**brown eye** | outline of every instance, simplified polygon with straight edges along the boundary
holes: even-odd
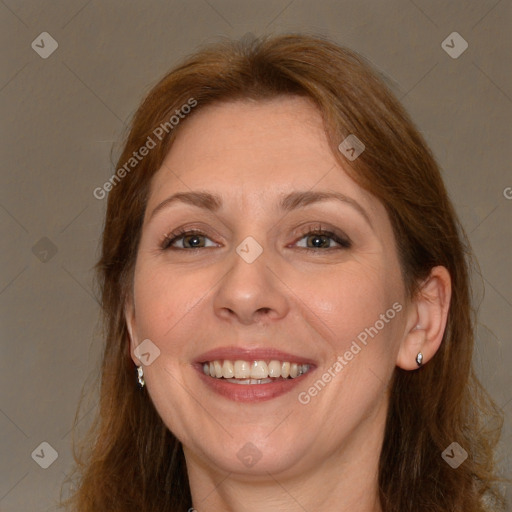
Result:
[[[205,248],[208,246],[202,244],[203,239],[209,239],[205,234],[197,230],[189,230],[187,231],[180,231],[172,233],[166,236],[162,245],[162,250],[173,249],[181,250]],[[176,243],[181,241],[181,246],[174,246]]]
[[[307,250],[324,249],[351,248],[351,243],[347,238],[340,236],[333,232],[321,229],[317,229],[315,230],[309,230],[302,234],[301,240],[306,238],[306,246],[301,246]],[[339,245],[338,246],[340,247],[332,246],[330,240]]]

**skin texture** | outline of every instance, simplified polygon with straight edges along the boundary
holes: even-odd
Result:
[[[450,277],[443,267],[435,267],[417,299],[407,300],[392,228],[383,204],[349,178],[330,152],[319,113],[307,99],[290,97],[261,102],[241,101],[206,106],[185,121],[162,167],[153,178],[135,270],[133,297],[125,307],[134,364],[141,365],[133,349],[148,338],[160,349],[160,356],[143,370],[148,393],[166,425],[183,442],[194,506],[198,510],[262,510],[266,504],[279,510],[378,511],[378,461],[382,443],[388,399],[388,385],[395,367],[416,370],[415,356],[421,349],[426,365],[441,343],[450,299]],[[217,395],[202,382],[191,362],[205,351],[224,346],[275,348],[314,360],[316,368],[290,393],[260,403],[239,403]],[[309,389],[349,348],[360,333],[372,326],[397,302],[402,307],[307,405],[299,402],[298,394]],[[369,220],[352,205],[334,200],[318,202],[287,213],[278,210],[278,199],[293,191],[337,191],[359,203]],[[223,206],[216,213],[178,201],[152,215],[154,209],[173,193],[203,190],[221,195]],[[201,230],[199,249],[160,249],[165,234],[180,228]],[[235,250],[250,235],[263,247],[263,253],[250,265]],[[327,248],[314,246],[318,225],[352,240],[351,248],[342,247],[329,237],[321,238]],[[242,464],[236,454],[250,441],[262,456],[252,468]],[[187,241],[181,237],[173,245],[179,248]]]

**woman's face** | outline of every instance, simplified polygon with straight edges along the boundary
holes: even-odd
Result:
[[[259,102],[241,101],[207,106],[183,122],[175,143],[152,181],[135,270],[133,300],[125,310],[132,338],[132,357],[137,366],[141,364],[133,349],[145,339],[142,360],[147,391],[164,422],[183,444],[188,464],[240,474],[292,474],[353,457],[378,457],[387,406],[387,389],[405,329],[406,297],[390,220],[382,203],[351,180],[329,149],[320,114],[307,99],[288,97]],[[315,194],[337,194],[319,201]],[[206,193],[218,197],[217,205]],[[171,201],[173,194],[184,195]]]

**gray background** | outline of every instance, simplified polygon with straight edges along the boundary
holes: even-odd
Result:
[[[500,454],[502,471],[511,474],[512,432],[511,320],[512,314],[511,228],[512,197],[511,149],[512,105],[511,40],[512,3],[508,0],[495,1],[397,0],[390,1],[266,0],[255,1],[211,0],[133,2],[62,0],[52,2],[0,0],[0,43],[3,59],[0,89],[2,164],[0,207],[2,270],[0,278],[2,329],[0,424],[0,508],[1,512],[54,511],[63,479],[71,467],[71,429],[82,387],[97,378],[101,343],[91,268],[98,257],[98,245],[106,201],[94,199],[92,191],[112,175],[125,125],[148,89],[183,56],[201,44],[223,34],[237,38],[250,31],[256,35],[294,31],[323,34],[367,56],[386,77],[430,144],[442,168],[448,189],[469,235],[483,274],[474,284],[481,303],[475,362],[480,376],[507,417]],[[455,30],[470,44],[461,56],[453,60],[440,45]],[[58,457],[48,469],[41,468],[30,455],[45,440],[58,452]],[[30,45],[43,32],[49,32],[60,46],[45,60]],[[95,408],[94,395],[80,413],[80,427],[87,427]]]

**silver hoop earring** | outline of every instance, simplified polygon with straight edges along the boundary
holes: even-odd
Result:
[[[145,384],[143,370],[142,366],[138,366],[137,369],[137,380],[138,384],[141,389],[144,388]]]
[[[423,362],[423,354],[420,352],[419,352],[416,357],[416,362],[418,366],[418,367],[422,366]]]

